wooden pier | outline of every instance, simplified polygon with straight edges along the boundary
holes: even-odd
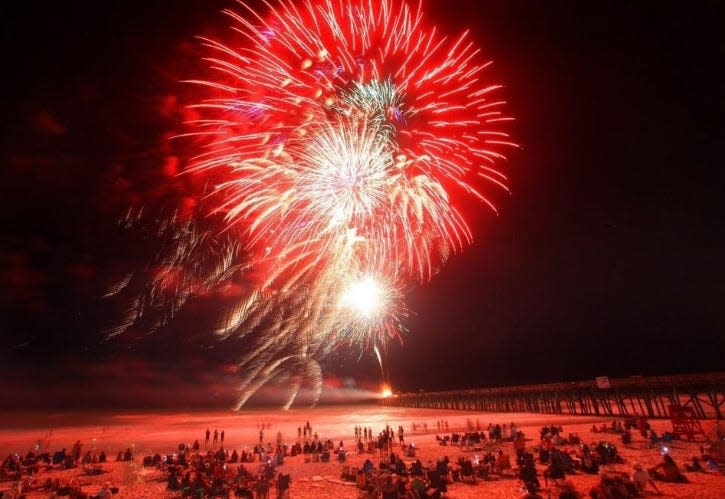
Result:
[[[701,374],[645,377],[610,378],[587,381],[432,392],[401,393],[382,400],[383,405],[423,408],[500,412],[521,412],[622,417],[635,416],[645,416],[651,418],[670,418],[668,407],[672,405],[691,407],[698,418],[710,418],[723,419],[725,399],[725,372]]]

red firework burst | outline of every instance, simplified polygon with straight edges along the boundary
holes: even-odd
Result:
[[[505,178],[495,167],[505,147],[513,146],[504,127],[510,119],[502,113],[503,101],[495,97],[499,85],[482,82],[482,72],[488,66],[466,32],[451,40],[423,22],[421,6],[387,1],[337,1],[277,2],[264,17],[248,7],[244,16],[227,10],[241,39],[234,44],[202,39],[213,51],[208,60],[215,71],[210,79],[194,81],[214,89],[214,96],[195,106],[203,117],[191,124],[207,139],[205,150],[195,160],[191,169],[212,173],[218,181],[216,209],[225,212],[229,224],[240,223],[249,234],[249,245],[260,259],[284,255],[285,261],[314,266],[335,257],[349,236],[357,240],[355,256],[359,266],[385,271],[392,268],[425,281],[450,252],[459,250],[472,239],[467,224],[450,199],[458,192],[467,193],[496,209],[479,188],[487,183],[506,189]]]

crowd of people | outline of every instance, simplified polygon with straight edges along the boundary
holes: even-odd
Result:
[[[54,452],[40,452],[38,444],[24,456],[17,453],[11,453],[5,458],[0,466],[0,481],[11,481],[14,485],[1,495],[2,499],[18,499],[31,492],[47,492],[51,497],[66,496],[72,499],[101,499],[110,497],[114,493],[118,491],[118,487],[113,487],[110,482],[105,482],[95,494],[90,495],[83,491],[76,478],[64,479],[48,476],[44,479],[39,478],[41,471],[46,472],[76,468],[80,468],[82,473],[88,475],[100,474],[102,470],[102,464],[108,461],[105,450],[97,453],[95,449],[82,452],[83,445],[79,439],[72,447],[70,453],[64,448]],[[120,450],[116,460],[132,461],[133,457],[132,449],[128,448],[125,452]]]
[[[237,497],[265,499],[289,497],[293,477],[280,467],[288,459],[302,454],[305,463],[337,461],[342,467],[341,479],[355,483],[362,499],[437,499],[445,496],[450,485],[456,482],[472,483],[508,479],[517,482],[528,499],[540,498],[542,487],[555,491],[560,499],[573,499],[584,497],[568,478],[578,474],[599,475],[599,483],[588,491],[589,498],[600,499],[643,497],[648,491],[659,494],[658,482],[687,483],[689,479],[664,447],[647,447],[648,452],[661,452],[661,462],[647,468],[634,462],[630,473],[615,471],[613,466],[624,463],[616,445],[604,436],[614,434],[631,438],[631,423],[615,421],[609,425],[595,426],[591,430],[595,438],[604,437],[587,445],[577,433],[565,433],[561,426],[543,426],[535,439],[530,438],[515,424],[489,424],[484,430],[478,421],[467,420],[466,431],[434,436],[441,446],[458,446],[424,463],[417,457],[415,443],[405,441],[405,431],[402,425],[395,429],[388,425],[378,431],[357,425],[353,428],[354,448],[360,456],[353,461],[363,463],[357,466],[349,464],[344,441],[321,440],[308,421],[298,427],[297,440],[290,444],[284,442],[281,432],[277,431],[276,440],[265,440],[265,434],[272,426],[264,424],[259,427],[259,441],[239,451],[225,448],[225,430],[203,431],[204,449],[196,439],[192,444],[180,443],[172,453],[144,456],[139,462],[146,468],[152,467],[164,473],[167,490],[183,498],[226,498]],[[32,490],[75,499],[111,497],[119,489],[107,481],[92,495],[84,492],[76,479],[37,478],[41,470],[80,468],[82,473],[100,472],[109,458],[104,450],[85,449],[79,439],[69,452],[64,448],[55,452],[39,452],[38,446],[26,455],[9,454],[0,467],[0,477],[15,484],[0,497],[4,499],[15,499]],[[717,461],[703,444],[699,454],[683,467],[686,472],[720,472]],[[134,462],[134,450],[132,446],[118,452],[115,461]],[[650,441],[653,430],[644,426],[642,434],[646,442]],[[439,430],[448,429],[448,421],[439,420],[436,425]],[[452,452],[461,456],[452,460],[448,457]]]

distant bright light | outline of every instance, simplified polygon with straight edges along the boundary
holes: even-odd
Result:
[[[366,318],[370,318],[381,308],[383,300],[383,292],[379,285],[370,277],[367,277],[361,281],[352,284],[344,293],[340,301],[341,305],[355,310]]]
[[[382,386],[381,395],[383,398],[387,398],[392,396],[392,391],[390,387],[386,385]]]

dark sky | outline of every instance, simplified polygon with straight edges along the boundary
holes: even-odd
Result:
[[[386,355],[386,374],[396,390],[439,389],[585,379],[599,375],[622,376],[722,370],[725,284],[722,153],[725,149],[722,12],[717,2],[677,3],[616,2],[426,1],[428,14],[449,34],[470,27],[485,56],[495,61],[490,77],[506,84],[505,95],[516,121],[514,136],[523,147],[505,164],[513,195],[498,197],[499,217],[482,208],[472,215],[476,242],[427,284],[412,291],[408,303],[412,312],[403,346],[392,346]],[[156,335],[133,334],[106,342],[100,333],[107,311],[98,302],[102,278],[116,272],[116,261],[146,254],[119,244],[114,222],[127,204],[141,200],[152,209],[165,209],[192,187],[169,177],[168,156],[181,154],[167,137],[179,131],[178,105],[189,91],[178,80],[196,76],[199,54],[195,34],[226,34],[228,20],[218,12],[232,2],[129,0],[86,8],[75,2],[56,2],[41,8],[29,1],[2,8],[3,73],[0,190],[2,232],[0,236],[0,384],[5,384],[1,404],[15,406],[23,393],[35,393],[49,405],[153,405],[156,399],[169,406],[227,404],[236,379],[229,369],[231,355],[201,332],[173,328]],[[359,361],[357,351],[335,355],[324,365],[331,379],[353,377],[361,384],[378,382],[380,373],[370,355]],[[120,382],[133,396],[123,400],[106,389]],[[177,385],[188,391],[182,397],[164,395]]]

